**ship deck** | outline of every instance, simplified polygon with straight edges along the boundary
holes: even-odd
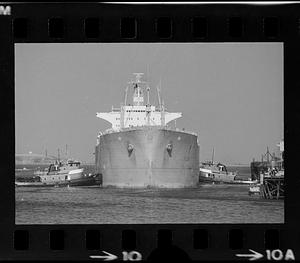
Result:
[[[185,130],[186,129],[182,129],[176,128],[177,129],[171,128],[169,128],[160,126],[156,126],[150,125],[152,126],[135,126],[126,128],[118,129],[108,129],[101,133],[101,135],[109,134],[114,133],[122,132],[125,131],[142,130],[156,129],[160,129],[168,131],[180,132],[182,133],[189,134],[197,136],[197,133]]]

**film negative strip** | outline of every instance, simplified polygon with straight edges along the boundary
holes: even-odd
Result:
[[[204,2],[200,3],[76,3],[0,3],[0,66],[2,125],[0,203],[0,260],[87,260],[96,261],[185,260],[298,260],[300,251],[299,182],[297,163],[299,146],[298,101],[300,50],[300,7],[298,3],[247,2],[231,3]],[[284,139],[289,153],[284,155]]]

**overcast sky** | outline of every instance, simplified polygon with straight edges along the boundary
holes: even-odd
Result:
[[[196,132],[200,143],[200,161],[211,159],[212,148],[215,147],[215,160],[226,163],[248,163],[254,158],[259,159],[268,146],[275,151],[276,145],[283,137],[283,43],[188,43],[156,44],[130,43],[126,44],[82,43],[74,44],[58,43],[28,44],[15,44],[15,95],[16,153],[44,153],[46,148],[49,155],[56,155],[59,147],[63,154],[67,143],[73,157],[83,161],[94,162],[94,153],[97,133],[110,127],[109,123],[96,117],[96,112],[106,112],[111,110],[112,105],[118,107],[124,96],[124,89],[134,72],[149,72],[148,79],[152,88],[151,99],[157,105],[156,85],[162,80],[162,95],[169,112],[183,112],[183,117],[177,121],[177,127]]]

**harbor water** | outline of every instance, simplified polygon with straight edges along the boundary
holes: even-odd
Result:
[[[143,224],[166,223],[284,223],[284,201],[261,199],[257,196],[248,196],[248,185],[211,184],[202,184],[197,188],[171,189],[130,189],[102,188],[98,186],[82,187],[15,187],[16,205],[16,224]],[[246,167],[235,167],[239,172],[239,179],[248,179],[250,175],[250,169]],[[86,167],[88,171],[92,171],[92,167]]]

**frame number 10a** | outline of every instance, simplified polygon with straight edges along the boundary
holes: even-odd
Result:
[[[237,257],[241,257],[249,260],[252,261],[260,259],[263,259],[266,255],[266,259],[269,260],[279,261],[286,260],[295,260],[295,256],[293,251],[292,249],[288,249],[285,251],[284,251],[280,249],[269,250],[265,250],[266,254],[265,255],[256,251],[249,249],[249,252],[244,254],[236,254]]]

